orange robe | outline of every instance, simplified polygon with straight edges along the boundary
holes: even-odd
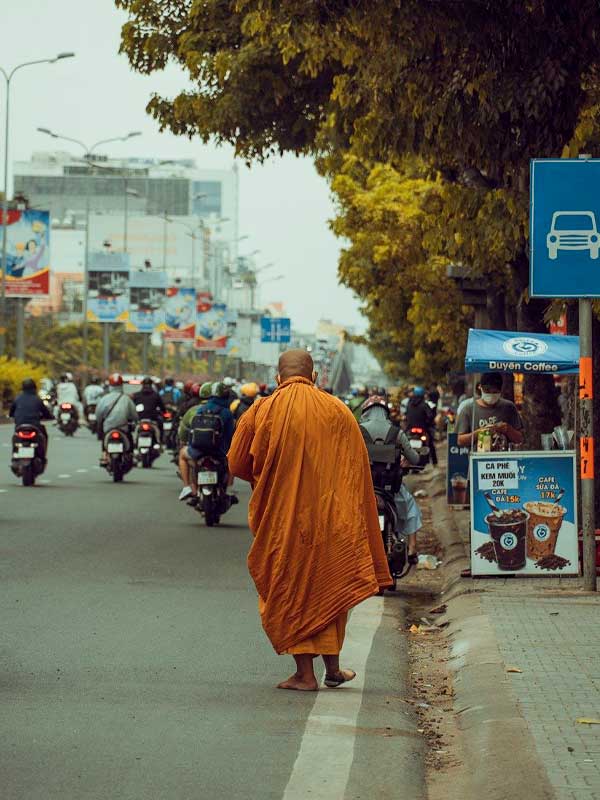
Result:
[[[342,624],[341,639],[345,620],[337,618],[391,582],[381,535],[367,452],[358,424],[352,414],[341,401],[318,389],[307,379],[296,377],[284,382],[271,397],[255,402],[239,421],[228,457],[230,472],[254,486],[249,508],[249,523],[254,539],[248,558],[248,565],[259,595],[262,624],[277,653],[290,652],[334,624]]]

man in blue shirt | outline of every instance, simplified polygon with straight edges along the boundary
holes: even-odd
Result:
[[[226,464],[224,483],[229,479],[226,456],[231,444],[235,427],[234,417],[229,408],[229,388],[222,382],[213,383],[211,396],[206,403],[198,407],[196,416],[212,414],[220,418],[222,425],[222,435],[219,445],[210,453]],[[189,444],[183,452],[183,456],[180,460],[180,466],[182,478],[184,485],[179,496],[179,500],[185,500],[196,494],[198,489],[196,481],[195,469],[190,469],[200,457],[208,454]],[[193,428],[195,423],[192,418],[188,435]],[[182,432],[180,427],[180,436]]]
[[[37,428],[43,436],[44,444],[44,455],[46,457],[48,436],[43,424],[43,420],[53,420],[52,415],[37,393],[37,387],[35,381],[30,378],[23,381],[22,386],[22,391],[16,398],[12,404],[9,412],[9,416],[14,419],[16,428],[22,425],[31,425]]]

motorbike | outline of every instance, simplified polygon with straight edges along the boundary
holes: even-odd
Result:
[[[85,407],[84,412],[87,426],[90,431],[95,434],[97,432],[96,409],[96,403],[91,403]]]
[[[44,472],[46,464],[45,454],[46,448],[46,443],[42,433],[37,427],[30,425],[18,425],[12,437],[12,451],[11,470],[17,477],[21,478],[23,486],[33,486],[36,478]]]
[[[108,455],[108,459],[104,465],[110,475],[111,474],[114,482],[121,482],[123,478],[134,466],[134,453],[133,442],[130,433],[124,429],[116,428],[108,431],[104,437],[104,448]]]
[[[420,464],[413,466],[411,464],[410,473],[421,473],[429,461],[428,433],[424,428],[414,426],[407,429],[406,434],[409,440],[410,445],[412,449],[417,451],[421,457]]]
[[[177,411],[174,407],[168,406],[162,414],[163,422],[162,444],[169,450],[176,453],[177,449]]]
[[[161,454],[160,433],[158,427],[154,421],[150,419],[141,419],[136,430],[135,443],[139,461],[141,462],[142,467],[146,469],[151,468],[154,461]]]
[[[409,571],[407,541],[398,531],[398,518],[394,495],[389,491],[375,487],[375,491],[380,527],[389,568],[393,581],[392,591],[396,591],[398,579],[404,578]],[[379,594],[384,594],[382,589]]]
[[[58,411],[58,427],[65,436],[73,436],[79,425],[77,410],[72,403],[64,402],[60,404]]]
[[[206,455],[199,458],[195,466],[198,489],[198,495],[193,504],[198,512],[204,514],[206,526],[211,527],[219,523],[221,516],[228,511],[231,506],[237,503],[237,497],[227,494],[225,477],[227,470],[226,462],[214,456]]]

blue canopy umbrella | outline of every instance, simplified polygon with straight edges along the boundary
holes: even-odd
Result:
[[[495,371],[528,374],[575,374],[579,372],[579,361],[580,353],[578,336],[569,336],[531,333],[470,329],[469,333],[465,363],[466,373],[476,373]]]

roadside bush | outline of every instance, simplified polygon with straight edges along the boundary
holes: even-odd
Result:
[[[13,400],[20,390],[22,381],[27,378],[32,378],[39,383],[44,375],[44,371],[40,368],[28,363],[9,358],[5,356],[0,356],[0,405],[6,413]]]

